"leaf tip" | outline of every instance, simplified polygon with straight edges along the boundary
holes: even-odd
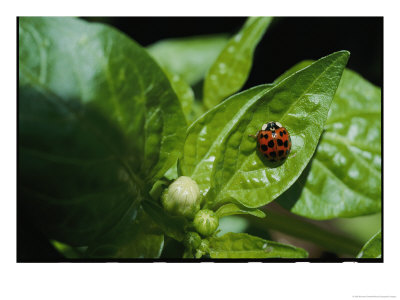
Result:
[[[346,50],[342,50],[335,53],[342,55],[347,61],[349,59],[350,55],[350,51]]]

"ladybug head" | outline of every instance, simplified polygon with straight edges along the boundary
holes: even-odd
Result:
[[[275,130],[283,126],[278,122],[270,122],[268,123],[267,123],[262,126],[262,130]]]

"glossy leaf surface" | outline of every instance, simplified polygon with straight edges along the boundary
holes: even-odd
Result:
[[[239,32],[231,38],[209,70],[206,76],[204,84],[204,103],[209,108],[213,107],[229,96],[238,91],[245,83],[250,72],[252,64],[254,51],[256,47],[273,18],[267,17],[250,17]]]
[[[351,217],[379,212],[381,208],[381,92],[379,88],[373,85],[351,70],[345,70],[334,98],[322,136],[315,155],[306,170],[292,187],[278,199],[279,203],[294,213],[315,219],[327,219],[339,217]],[[303,62],[292,69],[297,71],[311,62]]]
[[[226,44],[228,40],[227,36],[223,35],[211,35],[207,36],[200,36],[163,40],[149,46],[148,49],[151,54],[157,61],[160,65],[171,73],[181,76],[189,85],[193,85],[202,79],[221,51]]]
[[[199,186],[201,193],[205,196],[210,188],[211,184],[211,175],[215,158],[218,153],[219,147],[223,140],[237,120],[236,116],[240,108],[250,99],[254,97],[260,97],[260,94],[265,92],[270,86],[265,85],[250,89],[231,98],[198,119],[195,123],[191,125],[188,131],[184,146],[184,155],[179,165],[182,175],[188,176],[195,180]]]
[[[331,102],[349,55],[348,51],[339,51],[319,60],[307,68],[291,76],[274,86],[266,85],[255,87],[231,97],[201,117],[189,128],[184,147],[184,155],[180,165],[183,175],[190,176],[198,183],[202,194],[205,195],[210,207],[216,207],[227,202],[236,202],[250,208],[256,208],[272,201],[289,187],[300,175],[313,155],[323,129]],[[269,163],[256,149],[256,141],[247,135],[256,133],[267,121],[279,121],[290,133],[292,140],[292,152],[286,161],[278,165]]]
[[[382,240],[381,231],[377,233],[366,243],[357,256],[357,258],[381,258],[382,256]]]
[[[73,245],[87,245],[104,232],[119,224],[121,219],[135,215],[142,192],[171,167],[179,154],[186,126],[180,104],[165,75],[145,50],[124,35],[106,25],[90,24],[74,18],[20,18],[19,23],[19,166],[19,189],[22,193],[23,205],[27,207],[44,232],[51,238]]]
[[[164,70],[164,71],[169,79],[172,87],[177,96],[180,101],[182,109],[183,112],[186,118],[186,120],[190,120],[190,115],[195,98],[194,93],[190,86],[185,82],[181,76],[177,75],[175,75],[169,72]]]
[[[210,239],[210,254],[211,258],[266,258],[306,258],[309,254],[303,249],[267,240],[244,233],[228,233],[220,237],[214,237]]]
[[[256,209],[251,209],[241,206],[238,205],[234,203],[229,203],[222,206],[216,211],[216,215],[220,218],[227,216],[233,215],[244,214],[249,214],[260,218],[264,218],[265,217],[265,213],[260,210]]]

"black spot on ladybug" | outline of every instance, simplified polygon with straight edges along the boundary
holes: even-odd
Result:
[[[284,152],[283,150],[279,150],[279,156],[281,156],[285,153]]]
[[[286,134],[286,132],[287,131],[283,130],[283,134]]]
[[[268,139],[268,134],[265,134],[264,137],[266,139]]]
[[[268,148],[268,146],[264,144],[262,144],[261,147],[262,151],[266,151]]]
[[[275,141],[271,140],[268,142],[268,146],[271,148],[275,147],[274,146],[274,142]]]
[[[273,151],[269,153],[271,157],[276,157],[276,153],[277,152]]]
[[[286,155],[288,155],[289,154],[289,150],[286,150]]]
[[[282,137],[283,136],[283,132],[281,130],[280,132],[280,136]]]
[[[283,145],[283,141],[281,139],[277,139],[277,143],[280,147],[281,146]]]
[[[260,134],[260,138],[263,138],[263,134],[261,132]]]
[[[284,145],[286,147],[288,147],[288,140],[285,140]]]

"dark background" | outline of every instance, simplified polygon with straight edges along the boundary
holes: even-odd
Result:
[[[382,87],[383,43],[383,17],[279,17],[274,19],[256,50],[252,69],[247,82],[243,89],[249,88],[259,84],[269,83],[295,64],[306,59],[311,59],[315,60],[339,50],[348,50],[351,54],[347,67],[357,72],[374,84]],[[247,19],[243,17],[126,17],[122,18],[84,18],[88,20],[107,23],[121,30],[143,46],[147,46],[162,39],[221,33],[228,33],[232,35],[238,31]]]

